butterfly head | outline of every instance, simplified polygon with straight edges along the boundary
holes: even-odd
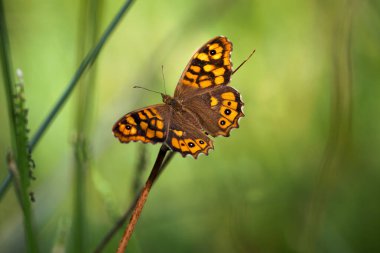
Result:
[[[180,101],[168,95],[161,93],[162,98],[164,103],[170,106],[174,109],[178,111],[181,111],[182,109],[182,105]]]
[[[172,105],[174,100],[171,96],[161,93],[162,98],[164,103],[170,105]]]

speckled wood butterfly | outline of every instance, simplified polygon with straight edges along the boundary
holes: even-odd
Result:
[[[173,97],[161,93],[164,103],[150,106],[130,112],[117,121],[113,127],[113,133],[121,142],[126,143],[133,141],[141,141],[145,143],[153,143],[162,142],[172,150],[180,153],[184,156],[190,154],[196,159],[200,153],[208,154],[209,149],[213,149],[213,142],[207,135],[215,137],[219,135],[228,136],[232,128],[239,128],[238,122],[239,118],[244,116],[242,111],[243,103],[239,92],[228,85],[232,73],[232,64],[230,60],[230,56],[232,49],[232,43],[225,37],[219,36],[212,39],[202,46],[193,56],[184,71],[178,83]]]

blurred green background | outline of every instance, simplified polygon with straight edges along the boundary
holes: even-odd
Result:
[[[248,0],[228,1],[161,1],[147,0],[135,2],[108,41],[94,65],[84,78],[34,150],[32,156],[36,164],[34,175],[38,178],[30,185],[37,201],[32,204],[35,220],[35,230],[41,252],[93,252],[103,237],[129,206],[136,192],[135,186],[145,182],[159,149],[159,145],[144,145],[140,143],[121,145],[111,132],[112,125],[122,115],[137,108],[161,102],[160,95],[130,88],[136,84],[163,92],[161,69],[163,64],[168,93],[172,95],[177,81],[193,52],[209,39],[217,35],[226,35],[234,44],[232,59],[236,68],[255,48],[257,53],[233,76],[231,85],[242,93],[245,116],[229,138],[215,138],[215,151],[196,160],[176,155],[153,188],[128,248],[130,252],[380,252],[380,98],[380,2],[372,0],[302,1],[252,1]],[[98,38],[124,1],[98,1],[98,6],[93,8],[95,1],[40,0],[34,1],[9,0],[4,2],[14,67],[23,70],[31,134],[35,132],[62,93],[94,38]],[[1,252],[25,252],[25,246],[21,212],[13,185],[0,201],[0,238]],[[0,158],[5,161],[6,153],[10,150],[9,123],[5,93],[2,86],[0,92]],[[120,230],[103,251],[114,252],[122,235]],[[136,171],[142,152],[146,152],[145,171]],[[78,162],[78,145],[84,143],[84,163]],[[0,181],[7,176],[6,163],[1,162]]]

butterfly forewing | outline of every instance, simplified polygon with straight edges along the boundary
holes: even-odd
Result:
[[[141,141],[145,143],[150,143],[163,142],[165,141],[170,117],[170,107],[165,104],[160,104],[143,108],[132,112],[127,114],[114,124],[113,128],[113,132],[115,136],[121,141],[119,142],[127,143],[131,141]]]
[[[185,98],[191,93],[193,93],[200,89],[212,88],[218,86],[225,85],[229,83],[232,72],[232,64],[230,60],[230,56],[232,49],[232,43],[225,37],[219,36],[212,39],[202,46],[192,57],[189,63],[182,74],[175,91],[174,97]]]

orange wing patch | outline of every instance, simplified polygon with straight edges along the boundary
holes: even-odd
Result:
[[[175,129],[170,129],[169,131],[168,138],[166,142],[167,145],[171,150],[176,151],[182,154],[182,156],[191,155],[196,159],[200,153],[207,155],[209,150],[213,148],[213,141],[206,136],[202,134],[202,136],[197,134],[195,135],[191,132],[185,132],[181,130]]]
[[[115,136],[121,141],[119,142],[127,143],[131,141],[141,141],[145,143],[150,143],[163,142],[165,139],[165,125],[162,116],[154,106],[153,107],[149,107],[130,113],[126,115],[116,122],[113,128],[113,132]]]
[[[182,75],[179,82],[182,85],[189,86],[195,88],[207,88],[219,85],[224,85],[228,84],[232,73],[232,64],[230,60],[230,56],[232,49],[232,43],[228,41],[226,37],[219,36],[211,40],[204,45],[195,53]]]
[[[241,107],[244,105],[240,98],[239,94],[235,91],[234,92],[230,91],[229,92],[225,92],[220,95],[221,99],[222,99],[221,104],[219,109],[219,113],[221,116],[218,121],[218,126],[223,130],[218,132],[218,135],[228,136],[229,134],[230,129],[239,127],[238,126],[238,120],[239,118],[244,116],[243,111],[242,113]],[[213,98],[214,97],[211,97],[211,103]],[[236,92],[237,94],[233,93]]]

